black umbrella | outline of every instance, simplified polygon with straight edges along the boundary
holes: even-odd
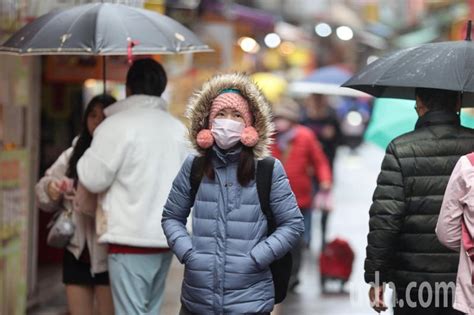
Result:
[[[56,10],[41,16],[12,35],[0,48],[0,53],[23,55],[130,55],[133,49],[133,54],[166,54],[207,52],[212,51],[207,45],[200,41],[194,33],[176,21],[166,16],[147,10],[119,4],[105,3],[91,3],[61,10]],[[105,82],[105,59],[104,61],[104,84]]]
[[[381,58],[366,66],[346,82],[342,86],[362,91],[377,97],[415,99],[415,87],[442,89],[463,92],[463,105],[474,106],[474,45],[470,40],[471,24],[469,20],[466,40],[446,42],[430,43],[398,51]]]

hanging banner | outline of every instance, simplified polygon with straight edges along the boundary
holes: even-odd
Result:
[[[26,313],[27,281],[27,258],[28,236],[27,232],[28,216],[28,154],[26,150],[18,150],[16,151],[0,151],[0,241],[2,245],[0,247],[0,314],[21,315]]]

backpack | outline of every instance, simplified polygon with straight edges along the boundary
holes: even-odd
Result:
[[[269,157],[257,162],[256,179],[256,183],[259,200],[262,210],[267,220],[268,227],[267,236],[271,235],[276,229],[276,223],[270,205],[270,195],[272,180],[273,169],[275,160],[274,158]],[[290,251],[281,258],[274,261],[270,265],[274,285],[275,297],[275,305],[281,302],[286,298],[292,267],[292,257]],[[204,167],[204,157],[196,157],[193,161],[190,175],[191,191],[191,198],[194,202],[202,177],[202,172],[198,171]]]

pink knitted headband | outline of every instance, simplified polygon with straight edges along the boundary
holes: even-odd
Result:
[[[241,137],[241,141],[245,146],[252,147],[256,145],[258,141],[258,134],[253,125],[253,118],[247,100],[241,95],[240,91],[233,89],[224,89],[213,101],[210,109],[209,118],[209,129],[204,129],[199,132],[197,136],[197,142],[200,147],[204,149],[211,147],[214,143],[214,139],[211,132],[213,120],[221,110],[228,108],[238,111],[242,116],[246,127],[243,131]]]
[[[253,118],[249,108],[249,105],[247,101],[238,91],[234,90],[226,89],[213,100],[210,111],[209,119],[210,129],[212,125],[212,122],[218,113],[222,110],[228,108],[238,111],[242,116],[244,120],[245,126],[248,127],[253,124]]]

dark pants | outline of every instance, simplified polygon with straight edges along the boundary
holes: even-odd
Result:
[[[322,210],[321,213],[321,232],[322,244],[322,248],[321,250],[323,251],[327,243],[326,234],[327,230],[327,226],[328,218],[330,213],[331,212]]]
[[[453,309],[452,307],[450,308],[435,308],[433,305],[432,307],[426,308],[394,308],[394,315],[464,315],[464,313],[458,311]]]
[[[417,307],[413,308],[409,307],[406,300],[402,298],[403,307],[399,307],[400,303],[394,307],[394,315],[463,315],[464,313],[457,311],[452,308],[453,300],[452,296],[448,296],[447,304],[443,306],[444,302],[443,296],[439,298],[440,304],[436,307],[434,297],[432,304],[426,308],[424,308],[418,304],[420,304],[416,295],[412,296],[411,301],[416,301]],[[428,301],[425,298],[424,301]]]

